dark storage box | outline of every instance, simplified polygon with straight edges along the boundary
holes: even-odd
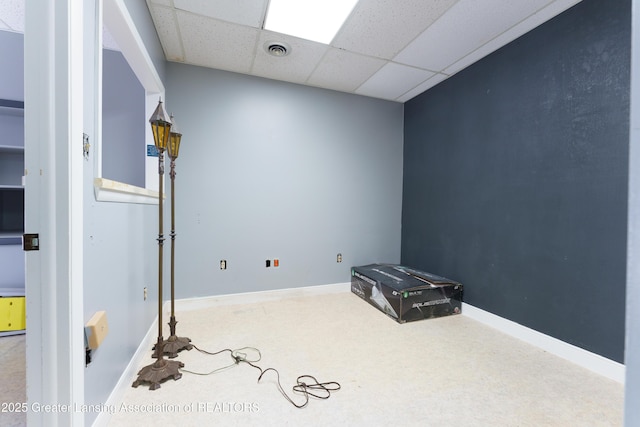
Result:
[[[351,288],[352,292],[379,309],[400,323],[461,313],[463,285],[455,281],[400,265],[390,264],[371,264],[352,268]]]

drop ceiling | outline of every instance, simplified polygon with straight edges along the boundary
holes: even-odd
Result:
[[[360,0],[331,43],[326,45],[262,29],[269,0],[146,0],[167,60],[289,82],[400,102],[405,102],[432,87],[574,5],[581,0]],[[271,42],[285,43],[291,47],[288,56],[278,57],[269,55],[264,47]]]
[[[167,61],[178,62],[400,102],[406,102],[574,5],[581,0],[360,0],[331,43],[326,45],[262,29],[269,0],[146,0]],[[24,0],[1,0],[0,5],[0,30],[23,31]],[[270,42],[284,42],[292,48],[287,56],[275,57],[268,54],[263,47]],[[109,47],[111,37],[105,32],[105,47]]]

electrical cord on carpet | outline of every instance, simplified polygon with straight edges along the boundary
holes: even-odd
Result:
[[[280,392],[287,401],[297,408],[303,408],[307,406],[311,397],[325,400],[331,396],[331,392],[340,391],[341,386],[338,382],[332,381],[320,383],[313,375],[302,375],[297,377],[296,384],[292,388],[293,392],[303,394],[305,401],[298,405],[286,392],[282,386],[280,379],[280,374],[278,370],[274,368],[263,369],[255,364],[261,360],[261,354],[258,349],[251,347],[243,347],[235,350],[229,349],[225,349],[215,352],[210,352],[200,348],[192,344],[194,348],[202,353],[213,356],[228,352],[233,360],[233,363],[213,370],[206,373],[195,372],[180,367],[180,371],[198,375],[210,375],[230,368],[241,363],[245,363],[261,372],[257,379],[258,383],[266,373],[270,371],[275,373],[277,382],[277,386]],[[257,354],[257,358],[250,359],[247,351],[255,351]]]

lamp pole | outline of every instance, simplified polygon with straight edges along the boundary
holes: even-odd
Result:
[[[164,342],[163,353],[170,358],[175,358],[180,350],[191,350],[193,346],[190,339],[186,337],[178,337],[175,332],[177,322],[175,316],[175,275],[174,273],[175,261],[175,178],[176,174],[175,169],[175,162],[178,156],[182,134],[178,130],[173,115],[171,115],[170,119],[172,123],[168,147],[168,153],[170,160],[171,198],[171,300],[171,316],[168,324],[170,327],[170,337]]]
[[[139,371],[137,380],[131,386],[136,387],[143,383],[150,383],[149,390],[160,388],[160,383],[169,378],[176,380],[180,379],[182,375],[178,369],[185,366],[182,362],[166,360],[163,356],[162,315],[163,275],[163,244],[164,240],[163,231],[163,187],[164,165],[164,153],[170,137],[171,123],[167,116],[160,98],[157,108],[150,119],[154,140],[158,153],[159,165],[158,169],[159,179],[159,219],[158,248],[158,336],[154,356],[158,359],[153,363],[144,367]]]

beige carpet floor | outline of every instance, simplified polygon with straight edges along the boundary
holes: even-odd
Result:
[[[15,412],[13,404],[26,402],[26,389],[25,384],[26,380],[25,359],[25,334],[6,336],[0,337],[0,426],[5,427],[22,426],[26,425],[26,414],[23,412]]]
[[[298,375],[314,375],[320,382],[337,381],[342,387],[325,400],[313,398],[304,409],[295,408],[278,391],[275,372],[269,372],[258,382],[259,371],[243,363],[209,375],[197,375],[185,372],[179,381],[169,380],[153,392],[145,385],[127,389],[108,426],[191,426],[214,425],[237,426],[419,425],[496,426],[621,426],[623,422],[623,386],[461,315],[402,324],[397,323],[350,293],[343,292],[316,296],[305,296],[258,303],[224,305],[178,312],[178,336],[188,336],[199,347],[213,352],[227,348],[234,349],[250,346],[259,349],[262,358],[256,366],[278,369],[283,388],[297,404],[304,402],[304,397],[291,391]],[[234,362],[227,353],[216,356],[206,355],[195,350],[181,352],[178,357],[188,370],[206,374]],[[152,362],[151,351],[140,367]],[[248,358],[254,358],[254,352],[246,351]]]

